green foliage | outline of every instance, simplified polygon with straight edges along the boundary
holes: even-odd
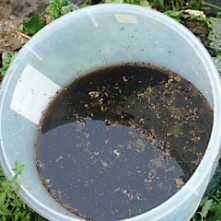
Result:
[[[190,0],[188,4],[187,3],[188,8],[190,8],[196,10],[201,10],[203,4],[203,0],[196,0],[198,1],[194,0]]]
[[[165,6],[165,0],[150,0],[150,2],[153,7],[163,9]]]
[[[9,51],[5,51],[7,52],[4,52],[2,56],[3,58],[3,63],[1,68],[0,69],[0,73],[3,77],[4,76],[9,67],[11,63],[15,57],[17,53],[15,52]]]
[[[195,10],[188,9],[183,12],[187,13],[185,14],[189,16],[187,17],[192,20],[196,20],[198,21],[207,23],[209,20],[209,19],[205,14],[203,11]]]
[[[202,200],[199,208],[197,213],[193,216],[192,221],[221,221],[221,196],[220,196],[219,197],[218,201],[212,198],[207,198]],[[217,192],[219,195],[221,191],[218,187]]]
[[[171,17],[180,22],[181,21],[181,17],[182,19],[184,15],[182,11],[169,10],[163,13]]]
[[[219,164],[216,171],[214,176],[209,185],[202,201],[201,202],[197,212],[196,212],[191,221],[221,221],[221,160],[220,158]],[[221,65],[221,59],[218,64],[217,62],[216,65],[216,66]],[[220,73],[221,75],[221,71],[220,69]]]
[[[79,8],[74,4],[72,3],[68,0],[50,0],[50,2],[46,9],[46,13],[54,20],[60,17],[77,9]]]
[[[146,0],[105,0],[105,3],[121,3],[134,4],[139,5],[145,7],[151,7],[148,1]]]
[[[208,24],[211,30],[208,38],[209,38],[210,43],[210,47],[215,51],[218,56],[221,56],[221,19],[219,18],[212,18],[210,19]]]
[[[217,57],[213,58],[215,64],[217,69],[221,76],[221,55],[220,55]],[[220,173],[220,178],[221,176],[221,171]],[[220,167],[221,169],[221,166]],[[214,186],[214,188],[215,188],[215,187]]]
[[[39,15],[35,15],[31,17],[23,22],[23,33],[27,34],[28,35],[33,35],[43,28],[45,25],[58,18],[79,8],[74,4],[72,3],[68,0],[50,0],[50,1],[46,9],[43,13]]]
[[[13,170],[15,174],[12,180],[7,180],[4,176],[2,171],[0,168],[0,220],[3,221],[43,221],[46,219],[44,219],[35,213],[25,205],[25,204],[17,195],[18,190],[19,192],[19,177],[24,169],[24,165],[21,164],[17,161],[16,160],[15,167]]]
[[[34,35],[36,33],[45,26],[45,22],[42,16],[38,15],[35,15],[23,22],[23,33],[24,33],[28,35]]]
[[[150,1],[144,0],[140,0],[139,3],[140,6],[146,7],[150,8],[151,6],[149,2]]]
[[[165,11],[169,10],[173,10],[177,11],[189,8],[192,9],[196,10],[200,10],[202,6],[203,0],[149,0],[149,1],[152,6],[152,7]]]

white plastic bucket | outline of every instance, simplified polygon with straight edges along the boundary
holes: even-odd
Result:
[[[43,111],[50,100],[58,90],[89,70],[92,70],[101,66],[125,62],[144,62],[159,65],[178,73],[191,82],[204,94],[214,111],[214,122],[211,137],[205,154],[199,166],[193,175],[183,188],[161,205],[141,215],[123,221],[185,221],[190,219],[196,209],[215,170],[219,156],[221,139],[221,89],[219,76],[209,55],[197,38],[181,25],[172,19],[156,11],[137,6],[124,4],[104,4],[78,10],[63,17],[50,24],[32,38],[21,50],[8,71],[2,85],[0,97],[0,136],[1,142],[0,157],[1,165],[7,177],[12,178],[14,174],[13,169],[16,159],[24,164],[25,168],[21,176],[21,188],[20,195],[29,206],[46,218],[53,221],[77,221],[81,219],[60,206],[50,195],[43,186],[37,172],[35,164],[35,142],[38,123]]]

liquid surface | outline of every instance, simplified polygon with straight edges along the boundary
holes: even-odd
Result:
[[[123,219],[141,214],[161,204],[179,190],[191,176],[200,162],[208,143],[212,126],[213,115],[211,109],[202,95],[192,84],[173,73],[154,67],[135,64],[124,65],[110,67],[90,73],[83,77],[76,80],[59,94],[48,107],[40,125],[36,144],[37,148],[36,164],[40,175],[44,184],[53,197],[67,209],[86,219],[98,221],[111,221]]]

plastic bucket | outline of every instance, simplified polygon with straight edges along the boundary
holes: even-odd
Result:
[[[14,174],[13,169],[16,159],[24,164],[25,168],[21,176],[21,187],[20,194],[24,201],[36,211],[48,219],[55,221],[77,221],[82,219],[70,213],[56,202],[49,194],[41,183],[35,164],[35,142],[38,123],[43,111],[50,100],[60,88],[86,72],[102,66],[125,62],[144,62],[159,65],[178,73],[191,82],[204,94],[214,111],[214,122],[211,137],[205,154],[199,166],[193,175],[183,188],[161,205],[141,215],[123,221],[180,221],[189,220],[198,206],[208,184],[215,170],[219,156],[221,139],[221,128],[220,123],[221,119],[221,89],[219,76],[209,55],[197,38],[181,25],[172,19],[156,11],[137,6],[122,4],[104,4],[78,10],[59,19],[49,25],[32,38],[23,48],[11,66],[2,84],[0,106],[0,134],[1,144],[0,155],[1,165],[7,177],[12,178]]]

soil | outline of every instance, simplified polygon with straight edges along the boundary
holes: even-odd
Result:
[[[212,111],[206,100],[192,84],[170,71],[142,64],[125,64],[97,70],[75,81],[58,95],[50,105],[46,112],[40,125],[37,143],[37,167],[44,184],[53,197],[66,208],[75,213],[90,220],[103,221],[119,220],[138,215],[156,207],[178,191],[191,176],[200,162],[208,143],[212,126]]]
[[[14,51],[20,49],[29,39],[25,37],[21,34],[21,28],[20,24],[22,23],[24,19],[34,14],[39,13],[44,10],[47,4],[48,0],[18,0],[20,1],[14,0],[1,0],[0,3],[0,55],[5,51],[10,50]]]
[[[35,14],[38,14],[44,11],[49,1],[50,0],[1,0],[0,3],[0,57],[3,52],[9,50],[16,51],[14,50],[18,50],[30,39],[26,37],[21,33],[22,29],[21,24],[24,20],[24,19],[29,17]],[[74,3],[78,4],[82,3],[82,0],[73,0]]]
[[[49,1],[49,0],[6,0],[1,0],[0,5],[0,9],[1,13],[0,16],[0,20],[8,19],[12,16],[16,18],[17,19],[22,19],[31,16],[44,10]]]

